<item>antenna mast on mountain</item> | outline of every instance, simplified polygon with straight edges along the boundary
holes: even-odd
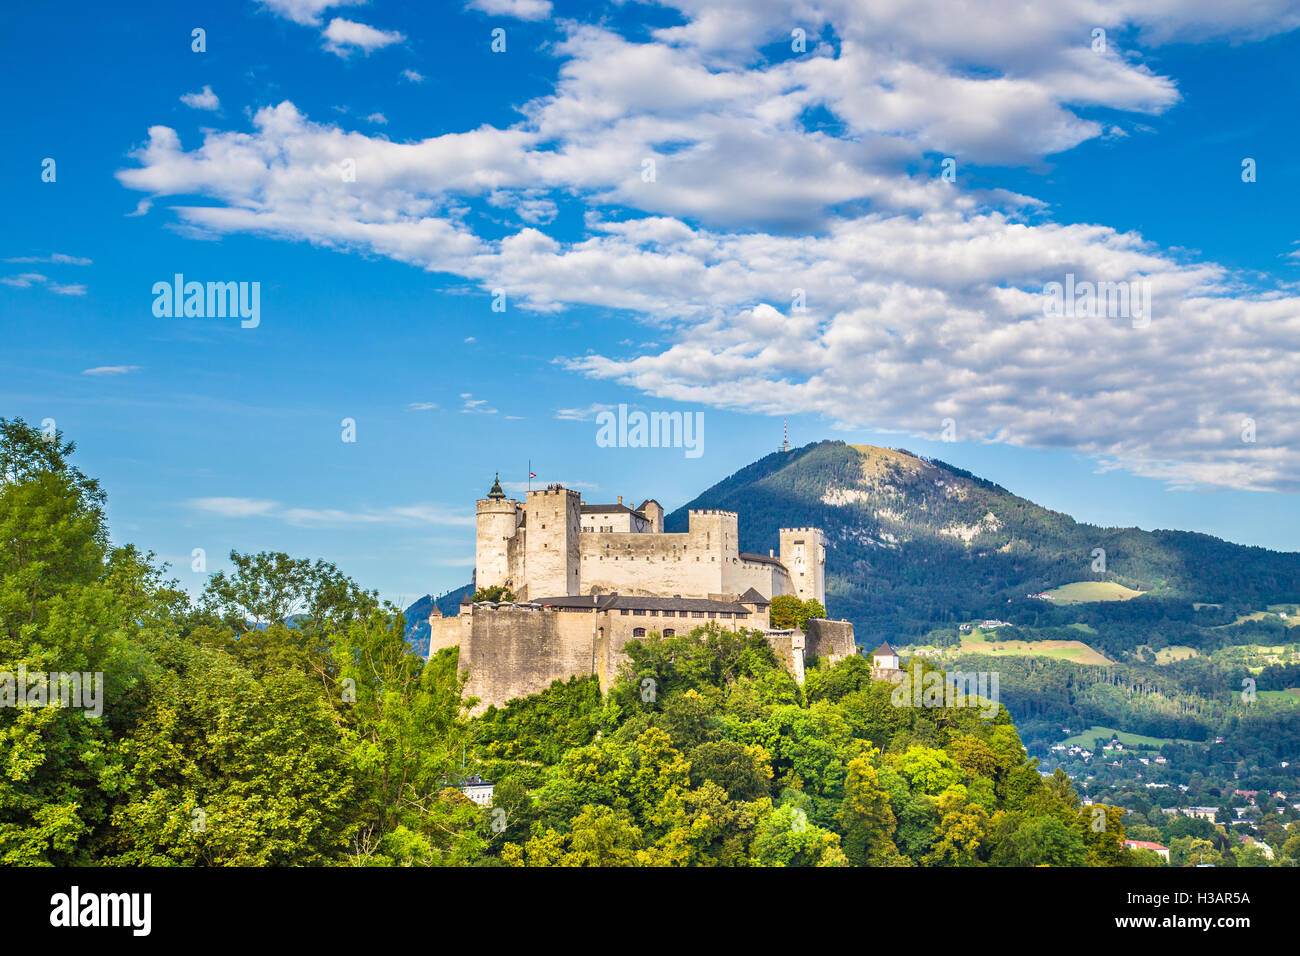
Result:
[[[788,438],[788,420],[783,419],[783,442],[780,450],[783,452],[788,452],[791,450]]]

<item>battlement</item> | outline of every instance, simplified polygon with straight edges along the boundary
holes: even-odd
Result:
[[[688,515],[693,515],[697,514],[704,515],[715,515],[731,517],[738,519],[738,512],[716,509],[689,509]]]
[[[783,534],[788,533],[806,533],[818,535],[825,535],[822,529],[814,527],[799,527],[797,528],[783,528],[779,529],[779,533]]]
[[[558,485],[554,485],[544,489],[528,490],[526,493],[529,500],[535,497],[559,496],[564,495],[574,497],[580,497],[580,493],[576,490],[568,489]]]

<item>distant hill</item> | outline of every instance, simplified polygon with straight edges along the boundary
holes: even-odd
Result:
[[[422,656],[427,655],[429,636],[428,616],[435,603],[444,616],[456,616],[459,612],[459,606],[463,597],[471,592],[471,585],[467,584],[435,598],[431,595],[425,595],[406,608],[404,612],[406,623],[406,635],[408,643],[414,651]]]
[[[824,441],[787,452],[773,452],[718,483],[666,518],[667,531],[685,531],[688,509],[717,508],[740,513],[740,550],[764,553],[778,546],[779,527],[818,526],[826,531],[828,611],[856,623],[860,643],[883,636],[905,639],[976,617],[1000,617],[1027,626],[1051,627],[1082,619],[1079,609],[1096,609],[1091,603],[1066,609],[1028,595],[1081,581],[1110,581],[1148,594],[1136,599],[1105,605],[1107,614],[1138,623],[1156,604],[1165,603],[1155,619],[1195,614],[1190,601],[1260,607],[1300,597],[1300,554],[1236,545],[1208,535],[1185,532],[1096,527],[1042,507],[962,469],[901,450]],[[1092,570],[1097,548],[1105,550],[1105,573]],[[1119,642],[1135,646],[1142,641],[1122,627]]]

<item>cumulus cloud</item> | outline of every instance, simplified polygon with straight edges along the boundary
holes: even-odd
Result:
[[[405,40],[405,36],[397,31],[388,31],[377,29],[366,24],[336,17],[331,20],[322,35],[325,41],[325,49],[340,56],[346,56],[358,49],[368,54],[373,51]]]
[[[335,7],[364,5],[369,0],[262,0],[262,5],[276,14],[301,25],[319,26],[322,21],[321,15],[324,10]]]
[[[1102,463],[1175,482],[1300,490],[1300,419],[1293,385],[1300,368],[1300,300],[1283,289],[1255,288],[1224,268],[1098,224],[1054,224],[1033,196],[972,191],[938,178],[938,162],[1027,165],[1170,109],[1180,99],[1176,84],[1147,65],[1140,44],[1214,37],[1252,39],[1297,26],[1297,14],[1282,0],[1227,4],[995,0],[977,16],[953,17],[939,0],[805,0],[674,0],[684,23],[628,38],[605,26],[566,23],[554,93],[522,105],[522,121],[398,143],[310,120],[288,101],[257,111],[250,131],[215,131],[187,150],[174,130],[156,125],[120,181],[151,195],[198,195],[210,204],[176,208],[186,226],[213,233],[246,232],[377,254],[509,292],[512,303],[543,313],[584,305],[624,311],[655,328],[648,355],[593,354],[566,359],[569,369],[666,399],[760,412],[814,412],[839,425],[934,435],[952,418],[960,438],[1078,449]],[[1044,286],[1066,281],[1117,283],[1151,293],[1150,317],[1046,314]],[[585,208],[585,234],[561,241],[545,231],[565,200]],[[466,395],[462,412],[496,413],[486,401]],[[1104,125],[1085,112],[1097,106],[1111,111]],[[345,161],[356,163],[355,183],[339,175]],[[465,208],[468,198],[487,205],[483,218]],[[502,214],[521,220],[502,237]]]
[[[202,110],[215,111],[219,109],[220,103],[219,98],[206,83],[200,92],[183,94],[180,98],[181,102],[189,107]]]
[[[507,16],[523,20],[540,20],[550,15],[553,6],[548,0],[469,0],[468,7],[492,15]]]

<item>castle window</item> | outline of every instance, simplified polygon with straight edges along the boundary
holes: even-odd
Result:
[[[705,612],[699,611],[694,611],[691,616],[694,618],[705,618]]]
[[[718,615],[714,612],[709,612],[708,615],[709,618],[712,619],[716,618]]]
[[[675,630],[671,628],[667,628],[662,631],[662,636],[666,637],[670,637],[675,635]]]
[[[633,628],[632,637],[646,637],[646,629],[643,627]]]
[[[644,609],[636,609],[632,612],[634,616],[645,616],[646,612]]]
[[[666,610],[661,613],[665,617],[672,617],[676,616],[676,611],[672,610]]]
[[[620,611],[620,615],[625,616],[629,614],[629,613],[628,609],[621,609]]]

